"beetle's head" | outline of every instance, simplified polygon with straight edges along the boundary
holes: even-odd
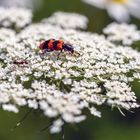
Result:
[[[43,50],[45,45],[45,41],[43,42],[39,45],[39,49]]]
[[[74,53],[74,47],[73,49],[72,45],[68,44],[64,44],[64,46],[63,46],[65,51],[70,51],[68,52]]]

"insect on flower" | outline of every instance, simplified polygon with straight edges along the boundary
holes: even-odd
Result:
[[[42,53],[56,51],[60,51],[59,55],[58,53],[58,58],[61,52],[62,54],[62,51],[67,51],[74,55],[75,56],[79,56],[80,54],[74,50],[73,46],[70,44],[66,43],[65,44],[63,40],[60,40],[51,39],[47,40],[40,44],[39,48],[41,49]]]
[[[17,61],[15,60],[14,59],[13,64],[21,66],[25,66],[29,63],[25,60]]]

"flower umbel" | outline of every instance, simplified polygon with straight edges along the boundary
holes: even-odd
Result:
[[[32,14],[31,10],[27,9],[17,8],[13,7],[15,8],[6,8],[0,7],[0,26],[4,27],[11,28],[18,30],[25,27],[27,25],[31,23],[32,19]]]
[[[17,113],[20,106],[27,106],[34,109],[40,109],[43,111],[44,115],[50,118],[54,118],[53,124],[50,128],[51,133],[60,132],[64,122],[69,123],[78,123],[86,119],[86,114],[83,113],[83,109],[88,109],[93,116],[101,117],[101,112],[97,110],[96,106],[103,106],[108,105],[112,107],[121,108],[128,110],[139,107],[137,103],[135,94],[132,90],[130,83],[136,79],[140,79],[140,53],[129,47],[119,46],[111,42],[102,35],[76,30],[74,25],[71,29],[60,26],[59,21],[55,25],[49,21],[44,22],[46,23],[40,23],[32,24],[25,28],[19,34],[14,34],[13,38],[5,34],[4,39],[0,43],[0,103],[3,109]],[[70,53],[62,52],[58,60],[57,57],[57,51],[49,52],[42,55],[40,53],[38,47],[42,41],[50,39],[50,38],[61,39],[71,44],[76,51],[81,55],[77,57],[72,56]],[[16,60],[25,60],[28,62],[25,67],[12,63]],[[64,20],[66,20],[65,16]],[[68,23],[62,22],[66,24]]]
[[[74,29],[78,28],[79,29],[86,29],[87,27],[88,20],[87,17],[84,16],[79,14],[73,13],[59,12],[54,13],[50,18],[48,18],[43,20],[43,23],[50,23],[50,24],[59,26],[63,28],[67,28],[71,29],[70,28]]]
[[[28,8],[33,8],[31,9],[36,8],[40,5],[40,4],[42,0],[37,1],[39,0],[11,0],[13,1],[9,0],[0,0],[0,5],[4,7],[15,7],[13,8],[17,7]]]
[[[136,25],[123,23],[119,24],[115,23],[113,23],[109,24],[106,28],[103,29],[104,34],[108,35],[107,36],[107,39],[115,43],[125,45],[131,45],[136,41],[140,40],[140,31],[138,31]]]

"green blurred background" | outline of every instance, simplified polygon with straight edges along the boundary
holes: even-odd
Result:
[[[74,125],[65,125],[65,140],[140,140],[140,109],[134,110],[134,113],[129,112],[125,111],[126,117],[122,116],[120,112],[115,108],[112,112],[110,107],[102,107],[98,109],[102,111],[102,118],[96,118],[92,116],[85,110],[86,115],[87,113],[88,119],[80,124]],[[23,123],[23,124],[12,132],[11,129],[27,112],[29,108],[22,108],[20,113],[16,114],[7,112],[0,109],[0,140],[57,140],[62,140],[62,134],[50,135],[47,130],[40,133],[39,130],[49,124],[50,120],[45,117],[39,110],[33,111]],[[57,11],[75,12],[86,15],[89,19],[88,31],[101,33],[103,27],[104,27],[108,24],[113,21],[113,20],[108,17],[106,11],[98,9],[89,5],[87,5],[79,0],[44,0],[39,8],[34,11],[34,22],[37,22],[44,18],[48,17],[53,13]],[[133,82],[133,89],[140,98],[140,93],[139,95],[140,87],[138,82]],[[138,28],[140,25],[140,21],[136,19],[132,19],[131,23],[137,24]],[[139,47],[138,43],[136,47]]]

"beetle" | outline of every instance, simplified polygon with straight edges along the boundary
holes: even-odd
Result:
[[[64,41],[60,39],[61,40],[59,40],[51,39],[47,40],[43,42],[39,45],[39,49],[41,50],[44,55],[45,52],[60,51],[59,55],[58,53],[58,58],[60,54],[63,50],[66,51],[70,52],[72,54],[76,53],[74,50],[73,46],[71,44],[65,43],[64,42]],[[77,53],[78,55],[80,54],[78,53]]]
[[[13,64],[20,65],[28,64],[29,63],[25,60],[19,61],[14,60],[16,61],[13,61]]]
[[[29,64],[26,60],[14,60],[12,63],[19,66],[20,67],[28,67],[28,63]]]

